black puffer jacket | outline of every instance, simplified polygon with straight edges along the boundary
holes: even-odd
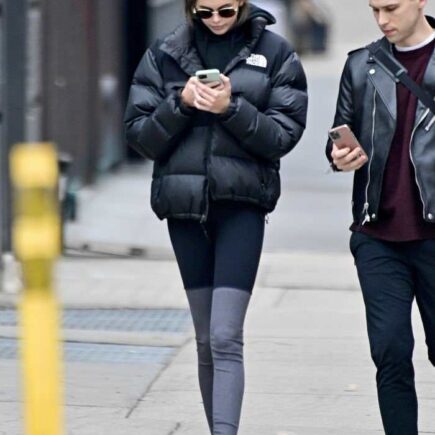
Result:
[[[355,172],[353,190],[353,217],[355,224],[370,221],[377,221],[383,183],[383,176],[396,127],[397,109],[396,83],[375,61],[366,47],[350,52],[342,75],[334,125],[348,124],[369,156],[369,162]],[[410,146],[410,157],[413,164],[423,207],[423,217],[425,221],[435,224],[435,136],[434,117],[420,101],[417,108]],[[434,52],[427,68],[422,85],[430,95],[435,95],[435,54]],[[388,52],[393,48],[385,37],[378,41]],[[332,142],[328,140],[326,151],[327,158],[331,161]],[[435,30],[435,20],[431,17],[426,18]]]
[[[297,144],[305,128],[307,106],[306,79],[298,57],[283,38],[265,29],[266,25],[276,22],[270,13],[250,5],[250,36],[239,54],[231,61],[223,72],[231,81],[233,95],[229,110],[223,115],[208,114],[183,106],[178,96],[188,79],[198,70],[204,68],[192,41],[192,30],[187,24],[183,24],[162,41],[158,42],[146,52],[137,70],[132,84],[125,117],[128,143],[145,156],[155,161],[151,197],[152,208],[160,219],[170,217],[206,220],[209,199],[242,201],[258,205],[269,211],[273,210],[280,194],[279,160]]]

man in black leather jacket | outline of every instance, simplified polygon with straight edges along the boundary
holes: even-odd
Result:
[[[353,219],[350,247],[354,256],[366,308],[367,322],[372,357],[377,367],[377,383],[379,403],[386,435],[417,435],[417,405],[412,358],[414,343],[410,312],[415,297],[423,321],[430,362],[435,364],[435,115],[403,85],[396,82],[377,62],[366,47],[350,53],[342,75],[334,126],[349,124],[365,153],[359,148],[339,147],[329,140],[326,153],[335,171],[355,171],[352,204]],[[431,95],[435,95],[435,20],[424,15],[425,0],[370,0],[369,4],[379,27],[385,36],[378,43],[407,69],[408,75]]]

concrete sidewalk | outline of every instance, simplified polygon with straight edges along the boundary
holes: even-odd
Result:
[[[374,371],[369,355],[362,303],[351,258],[348,253],[282,252],[266,252],[263,256],[245,329],[246,345],[246,392],[240,435],[371,435],[382,433],[375,390]],[[85,357],[78,362],[67,358],[65,380],[68,435],[160,435],[181,434],[202,435],[207,433],[197,382],[193,332],[189,322],[188,327],[175,332],[149,331],[118,331],[110,326],[95,330],[65,329],[63,335],[67,346],[79,343],[94,346],[115,345],[124,349],[144,349],[165,352],[164,357],[154,357],[141,362],[94,361]],[[136,244],[134,253],[121,240],[134,240],[135,225],[120,225],[119,206],[106,200],[109,192],[120,191],[127,185],[134,191],[144,182],[142,170],[125,170],[103,181],[83,195],[92,200],[82,201],[80,227],[91,223],[90,215],[103,217],[107,241],[102,238],[93,244],[89,232],[81,232],[69,233],[68,244],[91,248],[92,252],[72,250],[58,263],[57,274],[59,296],[65,309],[114,309],[120,312],[127,309],[143,309],[186,310],[187,306],[177,267],[168,245],[162,240],[160,248],[142,249]],[[22,433],[22,399],[17,359],[0,359],[1,386],[0,393],[0,435],[17,435]],[[420,322],[416,316],[416,365],[421,414],[421,433],[435,433],[435,396],[433,371],[427,360]],[[0,347],[18,335],[14,326],[0,326]],[[0,307],[16,305],[17,296],[0,294]],[[135,193],[122,201],[131,202],[130,212],[135,213],[141,206]]]

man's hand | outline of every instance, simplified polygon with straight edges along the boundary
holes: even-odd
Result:
[[[368,160],[367,156],[362,152],[361,148],[357,148],[351,151],[351,148],[343,148],[339,149],[334,143],[333,148],[331,155],[334,165],[340,170],[346,172],[354,171],[360,169]]]
[[[216,114],[221,114],[226,112],[230,104],[231,92],[231,83],[229,78],[221,74],[220,76],[222,83],[214,87],[212,83],[207,85],[202,83],[197,80],[194,93],[194,106],[199,110],[210,112]]]

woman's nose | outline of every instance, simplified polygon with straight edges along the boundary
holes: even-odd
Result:
[[[220,21],[220,17],[218,13],[214,13],[212,17],[212,22],[214,23],[218,23]]]

